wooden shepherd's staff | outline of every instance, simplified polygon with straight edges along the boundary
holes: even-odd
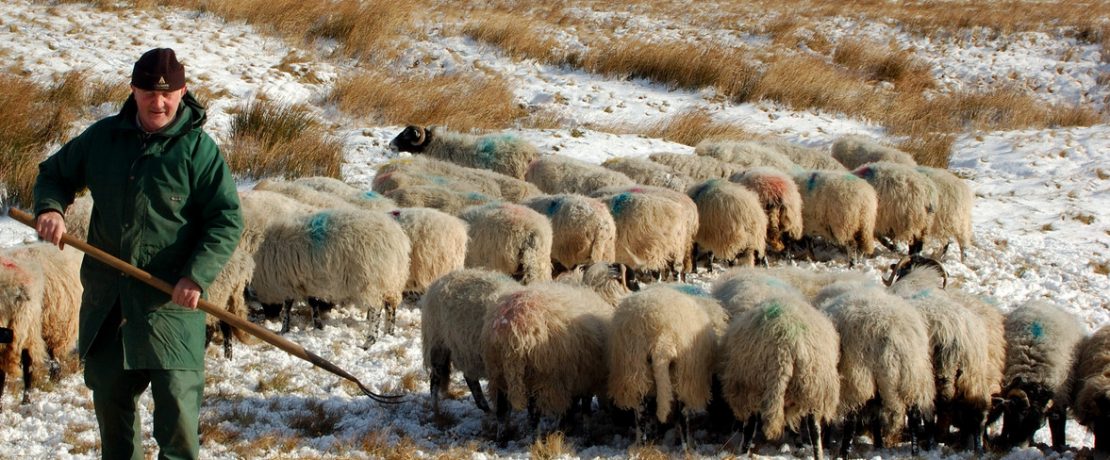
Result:
[[[266,342],[289,354],[299,358],[352,382],[367,396],[380,403],[397,403],[401,395],[383,395],[371,391],[356,378],[336,365],[317,355],[306,350],[301,346],[265,328],[234,315],[204,299],[199,299],[198,308],[217,318]],[[171,296],[173,292],[173,286],[122,260],[67,234],[63,234],[61,242],[74,247],[104,263]],[[34,218],[24,211],[11,207],[7,214],[17,221],[35,229]]]

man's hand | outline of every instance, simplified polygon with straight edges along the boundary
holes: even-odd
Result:
[[[201,287],[187,277],[182,277],[175,286],[172,298],[172,301],[177,304],[192,309],[196,309],[200,298],[201,292]]]
[[[53,244],[57,245],[60,249],[64,249],[64,243],[62,243],[62,237],[66,232],[66,228],[63,215],[56,211],[47,211],[37,216],[36,221],[36,229],[40,238]]]

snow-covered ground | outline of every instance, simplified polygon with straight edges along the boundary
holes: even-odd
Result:
[[[295,326],[288,337],[350,371],[375,390],[410,393],[399,406],[381,406],[360,395],[341,380],[266,345],[237,346],[235,360],[224,360],[217,347],[210,349],[206,398],[202,412],[203,456],[211,458],[369,457],[361,447],[377,435],[391,443],[405,442],[425,457],[476,441],[478,458],[517,458],[529,456],[529,444],[516,442],[502,449],[487,441],[489,423],[464,395],[446,402],[447,421],[432,419],[426,395],[427,381],[420,357],[419,311],[407,306],[399,312],[397,333],[363,350],[364,326],[355,311],[333,310],[323,331]],[[973,185],[977,198],[974,215],[975,241],[965,264],[950,256],[944,262],[965,290],[993,296],[1005,310],[1032,298],[1050,298],[1076,314],[1092,330],[1110,323],[1110,161],[1110,126],[972,133],[958,139],[950,167]],[[187,67],[191,87],[211,92],[209,131],[219,140],[227,134],[231,108],[256,95],[313,105],[339,127],[348,147],[343,173],[346,182],[368,187],[376,165],[394,155],[385,148],[400,126],[366,126],[320,106],[322,95],[344,69],[240,23],[229,23],[207,14],[169,10],[157,13],[123,11],[105,12],[80,4],[51,6],[19,0],[5,0],[0,11],[0,53],[8,67],[44,81],[70,69],[85,69],[93,78],[125,82],[135,57],[157,45],[175,48]],[[424,65],[463,69],[478,63],[513,80],[520,103],[553,112],[577,124],[652,124],[688,108],[704,108],[720,120],[741,124],[748,131],[771,134],[814,147],[825,147],[847,132],[883,136],[880,126],[828,113],[786,110],[773,104],[722,105],[703,92],[678,90],[640,80],[613,79],[529,62],[514,62],[494,49],[466,39],[440,36],[433,32],[409,51],[429,55]],[[944,88],[974,89],[1014,74],[1046,101],[1102,107],[1109,90],[1095,81],[1110,68],[1099,60],[1098,47],[1040,33],[991,39],[938,42],[906,35],[886,25],[861,25],[850,19],[831,19],[819,27],[831,38],[863,35],[885,42],[894,38],[931,65]],[[19,393],[11,383],[0,402],[0,458],[93,458],[97,424],[80,374],[68,376],[47,392],[35,391],[30,405],[18,406]],[[518,131],[545,151],[596,162],[615,156],[641,156],[660,151],[691,152],[691,147],[634,135],[617,135],[583,129]],[[593,447],[571,437],[574,457],[627,457],[629,439],[615,438]],[[0,247],[35,240],[31,231],[4,217],[0,222]],[[1092,446],[1093,438],[1072,422],[1068,442],[1077,447]],[[893,261],[893,254],[882,251],[864,267],[876,275]],[[328,428],[323,435],[307,436],[292,423],[306,420]],[[765,448],[759,454],[774,458],[808,454],[804,450]],[[149,397],[142,401],[146,446],[151,450]],[[911,454],[906,446],[867,454],[879,457],[905,457]],[[843,262],[792,262],[821,269],[845,269]],[[702,444],[697,454],[723,457],[720,444]],[[1040,457],[1038,449],[1010,452],[1009,458]],[[931,451],[925,457],[972,456]],[[699,275],[694,282],[707,284],[713,276]]]

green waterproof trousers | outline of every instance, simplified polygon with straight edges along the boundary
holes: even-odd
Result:
[[[93,344],[86,355],[84,373],[86,385],[92,390],[94,407],[99,427],[103,459],[143,459],[140,418],[137,409],[137,401],[147,387],[151,388],[154,405],[153,418],[153,434],[159,446],[159,459],[196,459],[199,455],[199,415],[204,383],[204,370],[123,369],[124,355],[120,324],[120,308],[118,303],[102,325]]]

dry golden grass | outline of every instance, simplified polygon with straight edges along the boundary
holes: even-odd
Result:
[[[655,445],[648,444],[646,445],[636,445],[629,448],[628,451],[629,458],[641,460],[666,460],[671,458],[671,455],[661,450]]]
[[[518,59],[530,58],[547,64],[563,64],[576,58],[568,56],[557,41],[545,35],[543,31],[544,24],[530,17],[501,13],[483,14],[480,19],[468,21],[461,30],[464,34],[476,40],[500,47],[508,54]]]
[[[369,72],[346,77],[337,82],[328,99],[343,111],[356,116],[369,117],[386,124],[449,125],[453,130],[468,131],[474,129],[498,129],[508,127],[517,119],[527,114],[517,103],[511,87],[505,79],[497,76],[479,76],[458,74],[430,77],[396,75],[378,71]]]
[[[701,109],[694,109],[679,113],[658,123],[649,125],[641,133],[647,136],[693,146],[705,139],[718,138],[741,139],[754,139],[758,136],[744,130],[741,126],[733,124],[714,121],[708,111]]]
[[[395,444],[390,444],[389,440],[390,436],[388,432],[380,431],[368,433],[357,445],[359,452],[373,458],[387,460],[410,460],[419,458],[423,458],[416,443],[411,439],[407,437],[403,437]]]
[[[882,100],[881,94],[858,78],[818,58],[807,56],[794,56],[780,59],[769,66],[756,88],[755,93],[758,98],[776,101],[798,110],[815,108],[867,117],[877,114]]]
[[[331,410],[325,409],[322,402],[315,400],[307,400],[305,406],[305,411],[295,414],[287,419],[289,427],[297,432],[301,437],[310,438],[317,438],[328,435],[333,434],[342,420],[343,415],[341,411]]]
[[[574,446],[568,441],[563,433],[557,431],[549,434],[540,439],[537,439],[531,446],[529,451],[532,459],[550,460],[573,452]]]
[[[834,62],[855,71],[862,73],[866,79],[884,81],[895,84],[899,91],[917,91],[933,88],[936,84],[927,65],[914,58],[911,53],[905,50],[892,49],[886,45],[867,40],[849,39],[838,43],[832,57]]]
[[[257,178],[276,176],[291,178],[307,176],[339,177],[343,156],[343,147],[341,141],[326,133],[308,109],[302,106],[279,104],[264,100],[256,100],[248,103],[234,114],[225,156],[232,171],[241,176]]]

